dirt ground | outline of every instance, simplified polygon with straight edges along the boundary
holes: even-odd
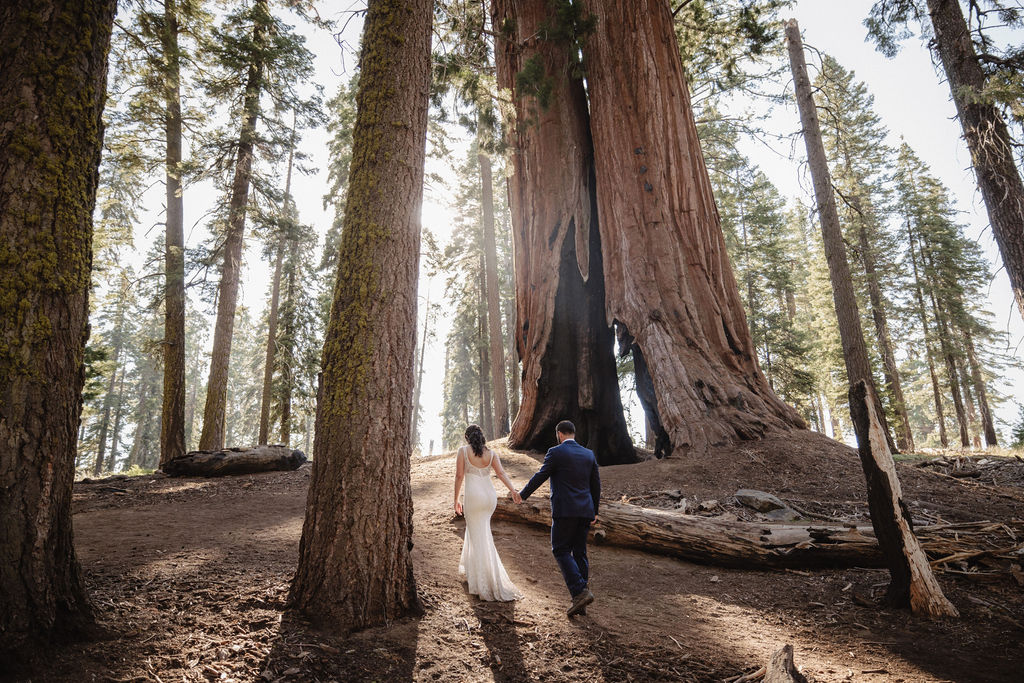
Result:
[[[575,681],[722,680],[758,669],[781,644],[793,644],[797,666],[813,681],[1020,681],[1024,664],[1024,590],[1011,576],[980,581],[966,573],[937,575],[944,590],[963,617],[935,623],[872,604],[888,583],[886,571],[861,569],[803,572],[730,570],[604,546],[591,547],[592,587],[598,598],[585,617],[565,618],[568,597],[542,529],[495,521],[495,542],[512,579],[527,596],[519,603],[483,603],[468,595],[456,572],[464,525],[451,511],[452,457],[416,459],[412,471],[415,511],[414,563],[424,614],[345,638],[314,629],[284,607],[295,564],[310,470],[210,480],[150,476],[76,484],[74,527],[78,553],[106,638],[35,653],[13,679],[40,681]],[[863,477],[854,451],[810,434],[784,437],[727,449],[701,461],[679,458],[602,469],[605,497],[658,506],[660,491],[679,489],[689,503],[718,500],[725,515],[736,513],[730,497],[739,487],[760,488],[815,513],[855,518],[865,516]],[[958,478],[911,464],[899,465],[910,509],[925,522],[1024,519],[1024,495],[1017,476]],[[502,460],[520,485],[537,469],[539,455],[507,453]]]

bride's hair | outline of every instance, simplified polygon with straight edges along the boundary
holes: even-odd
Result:
[[[465,431],[465,437],[475,454],[479,456],[482,455],[485,443],[485,438],[481,428],[475,424],[470,424]]]

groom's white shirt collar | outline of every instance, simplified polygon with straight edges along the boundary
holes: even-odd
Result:
[[[568,442],[571,441],[575,443],[575,439],[573,438],[566,438],[568,439],[564,439],[562,443]]]

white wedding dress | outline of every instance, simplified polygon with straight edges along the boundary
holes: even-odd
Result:
[[[509,601],[524,597],[511,581],[500,559],[493,541],[490,520],[496,506],[497,496],[490,477],[490,458],[486,467],[480,468],[472,465],[468,457],[468,446],[460,449],[458,457],[465,458],[465,494],[463,508],[466,525],[464,540],[459,566],[459,573],[465,577],[469,592],[486,601]]]

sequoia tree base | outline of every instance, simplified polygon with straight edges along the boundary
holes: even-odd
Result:
[[[162,469],[169,476],[192,476],[211,477],[250,474],[271,471],[287,471],[296,470],[308,460],[301,450],[294,450],[282,445],[261,445],[253,448],[232,448],[216,451],[194,451],[173,459],[164,464]]]

